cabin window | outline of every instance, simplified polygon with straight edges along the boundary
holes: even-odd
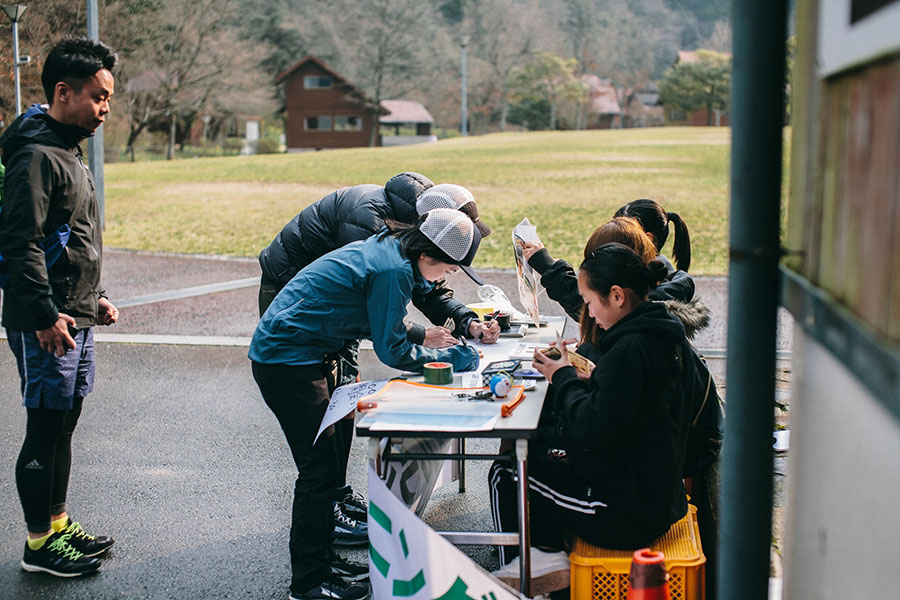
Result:
[[[361,118],[357,116],[335,116],[335,125],[334,127],[335,131],[361,131]]]
[[[332,85],[332,78],[328,76],[304,76],[304,89],[313,89],[330,88]]]
[[[321,131],[326,130],[331,131],[331,117],[327,116],[311,116],[305,118],[305,130],[314,130]]]

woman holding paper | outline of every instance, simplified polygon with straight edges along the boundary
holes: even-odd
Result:
[[[654,200],[640,199],[629,203],[619,209],[611,221],[595,230],[585,247],[585,255],[598,246],[596,238],[602,228],[616,226],[620,231],[616,234],[619,239],[606,237],[606,241],[617,241],[635,249],[648,262],[655,258],[663,262],[667,269],[666,276],[655,289],[650,290],[650,300],[675,300],[689,303],[694,297],[695,287],[692,277],[687,273],[691,259],[690,237],[687,226],[678,214],[667,212]],[[533,269],[541,274],[541,283],[547,291],[548,297],[558,302],[574,320],[579,320],[582,307],[577,291],[574,268],[566,261],[553,259],[540,241],[522,243],[523,255]],[[659,253],[667,240],[669,223],[672,223],[675,231],[673,253],[677,267],[673,267],[667,258]],[[636,240],[633,229],[641,232],[644,239],[637,243],[628,243]],[[632,228],[631,223],[636,223],[637,228]]]
[[[536,351],[533,366],[548,378],[554,391],[548,416],[529,449],[529,470],[532,546],[564,551],[572,534],[605,548],[634,549],[647,546],[687,513],[687,506],[681,474],[691,417],[684,391],[687,381],[676,357],[691,352],[681,323],[667,312],[662,304],[648,301],[648,291],[667,273],[663,263],[655,261],[648,266],[632,249],[613,242],[593,250],[580,266],[577,284],[589,316],[603,332],[597,343],[596,365],[588,379],[577,376],[563,343],[560,358],[555,360]],[[512,470],[502,462],[493,463],[490,473],[493,521],[501,531],[515,531],[517,521],[515,487]],[[509,562],[516,549],[501,546],[501,563]],[[516,573],[516,567],[508,566],[500,571]]]
[[[421,370],[425,363],[435,361],[451,362],[455,371],[475,370],[480,362],[477,350],[464,344],[436,350],[409,343],[403,321],[412,292],[461,269],[480,284],[470,267],[482,237],[470,218],[458,210],[441,208],[425,213],[413,227],[388,222],[389,230],[363,241],[351,243],[316,260],[295,276],[277,295],[255,330],[249,352],[254,377],[266,403],[280,422],[298,470],[294,493],[290,539],[292,574],[290,599],[331,598],[337,600],[360,600],[368,595],[367,585],[353,584],[339,576],[348,573],[332,549],[333,513],[332,498],[339,473],[339,460],[331,427],[313,443],[334,386],[333,355],[349,340],[371,338],[377,357],[387,365],[404,370]]]

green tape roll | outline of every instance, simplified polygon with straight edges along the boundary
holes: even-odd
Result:
[[[452,364],[444,362],[434,362],[423,365],[424,373],[424,379],[425,383],[435,385],[445,385],[453,382],[453,373]]]

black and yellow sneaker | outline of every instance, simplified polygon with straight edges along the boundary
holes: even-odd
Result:
[[[85,532],[78,522],[74,522],[69,519],[69,523],[62,533],[70,535],[69,544],[88,558],[98,556],[108,550],[116,542],[112,538],[105,536],[93,536]]]
[[[26,541],[21,568],[29,572],[43,572],[60,577],[75,577],[97,571],[102,563],[96,558],[87,557],[69,543],[71,535],[58,532],[54,532],[39,549],[32,550]]]

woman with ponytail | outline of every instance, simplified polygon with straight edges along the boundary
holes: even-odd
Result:
[[[585,246],[584,256],[603,243],[616,241],[632,248],[648,262],[654,258],[659,260],[668,268],[665,277],[650,292],[650,300],[692,302],[695,292],[695,283],[687,272],[691,258],[689,233],[683,220],[675,213],[666,213],[659,204],[651,200],[636,200],[619,209],[612,220],[596,229]],[[550,298],[558,302],[574,320],[580,321],[582,307],[575,283],[576,277],[573,267],[567,261],[554,259],[540,242],[525,242],[523,246],[523,255],[531,267],[541,275],[541,283]],[[674,224],[675,234],[674,256],[677,264],[677,270],[659,251],[667,241],[669,220]]]
[[[649,291],[649,298],[653,300],[692,303],[695,289],[693,280],[686,272],[669,269],[671,265],[663,257],[659,257],[653,238],[644,231],[639,221],[633,217],[616,216],[608,222],[595,229],[585,245],[584,254],[585,259],[595,249],[605,243],[618,242],[636,251],[646,264],[658,257],[667,269],[663,280]],[[586,328],[594,328],[591,323],[585,324],[582,319],[583,313],[583,301],[578,292],[576,274],[573,266],[563,260],[554,260],[540,242],[526,242],[523,247],[523,254],[531,266],[542,275],[541,283],[546,290],[549,298],[558,302],[572,319],[582,323],[582,333]]]
[[[576,282],[588,314],[601,332],[596,344],[596,366],[588,378],[580,378],[571,364],[564,346],[557,361],[535,352],[533,365],[552,383],[546,417],[529,449],[529,478],[533,545],[553,550],[566,550],[572,534],[604,548],[628,550],[646,547],[686,514],[687,508],[682,472],[690,420],[689,404],[686,398],[687,376],[678,358],[690,351],[681,323],[669,314],[662,303],[648,301],[648,291],[664,278],[667,270],[662,262],[653,260],[649,265],[629,247],[610,242],[591,251],[581,265]],[[498,460],[489,471],[494,522],[500,531],[516,531],[517,513],[513,470]],[[501,548],[501,563],[508,563],[515,551],[509,546]]]
[[[691,259],[690,237],[687,226],[681,217],[676,213],[668,212],[656,201],[649,199],[639,199],[630,202],[616,211],[614,216],[619,217],[625,216],[635,218],[641,225],[656,247],[657,253],[661,251],[667,239],[669,230],[668,226],[671,222],[674,228],[673,255],[677,269],[685,272],[689,270]],[[671,272],[675,271],[666,258],[660,256]]]

